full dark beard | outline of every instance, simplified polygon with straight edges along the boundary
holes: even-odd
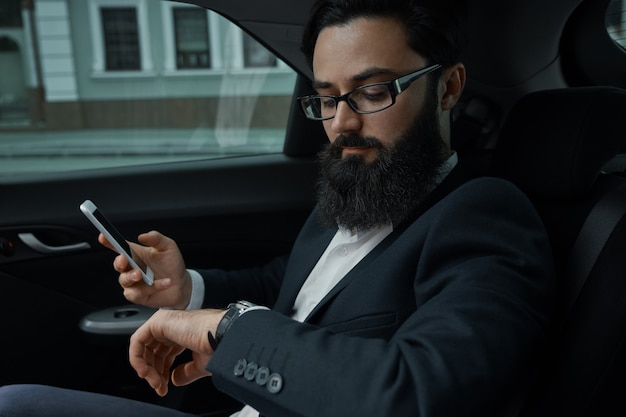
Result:
[[[318,204],[322,221],[330,227],[337,226],[355,231],[364,231],[387,224],[400,222],[421,202],[435,184],[439,168],[444,160],[444,144],[440,130],[437,115],[436,102],[431,96],[418,120],[404,133],[398,139],[392,149],[386,147],[375,138],[352,135],[339,137],[319,153],[321,175],[317,185]],[[375,162],[365,163],[360,156],[354,155],[342,159],[342,150],[343,146],[373,146],[379,150]]]

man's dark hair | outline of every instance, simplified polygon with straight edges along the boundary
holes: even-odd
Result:
[[[320,32],[326,27],[345,25],[358,18],[388,17],[397,19],[406,29],[407,42],[411,48],[424,57],[429,64],[441,64],[444,68],[463,61],[463,54],[467,41],[466,26],[466,5],[464,0],[317,0],[313,7],[311,15],[303,35],[302,49],[311,67],[315,45]]]

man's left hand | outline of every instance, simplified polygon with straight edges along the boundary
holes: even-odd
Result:
[[[186,385],[198,379],[210,375],[206,367],[214,352],[208,341],[208,331],[214,334],[218,324],[225,313],[225,310],[197,310],[191,311],[169,310],[159,310],[133,334],[130,340],[129,355],[130,363],[140,377],[146,380],[159,396],[167,395],[171,371],[172,383],[176,386]],[[187,349],[192,352],[192,361],[177,366],[172,372],[171,368],[177,356]]]

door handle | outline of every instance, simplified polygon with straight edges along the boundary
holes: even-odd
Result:
[[[32,233],[19,233],[18,236],[22,241],[22,242],[28,246],[32,249],[40,253],[49,254],[56,254],[69,252],[91,248],[89,242],[81,242],[73,244],[68,245],[54,246],[49,245],[42,242]]]

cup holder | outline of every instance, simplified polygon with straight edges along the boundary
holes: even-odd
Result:
[[[84,332],[89,334],[104,335],[130,335],[146,321],[152,316],[156,309],[135,305],[128,305],[124,306],[119,306],[93,312],[82,318],[79,324],[80,329]]]
[[[125,319],[136,315],[140,313],[139,309],[133,308],[125,308],[127,309],[122,309],[115,311],[113,315],[115,319]]]

